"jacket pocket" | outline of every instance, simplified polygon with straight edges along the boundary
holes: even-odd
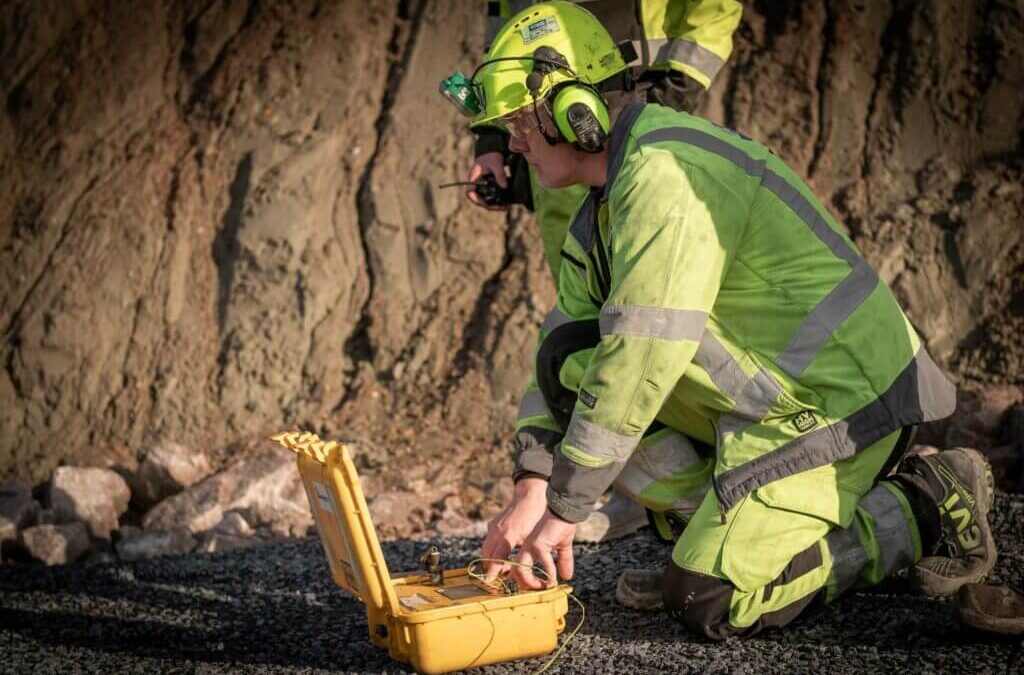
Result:
[[[795,474],[767,484],[755,490],[757,497],[765,504],[773,508],[814,516],[837,526],[845,526],[852,522],[857,496],[846,492],[839,484],[835,465],[830,464]]]

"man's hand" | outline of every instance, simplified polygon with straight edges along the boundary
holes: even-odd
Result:
[[[511,573],[521,586],[533,590],[556,586],[559,579],[572,579],[574,565],[572,545],[576,524],[565,521],[546,510],[544,515],[522,545],[517,561],[526,567],[516,566]],[[545,572],[547,579],[542,581],[536,578],[532,569],[533,564],[539,565]],[[557,573],[553,555],[557,553]]]
[[[508,179],[505,172],[504,157],[501,152],[494,151],[485,153],[476,158],[468,177],[468,181],[475,182],[489,174],[493,175],[501,188],[508,188]],[[505,210],[506,206],[490,206],[484,203],[474,189],[470,187],[466,193],[468,200],[474,204],[483,208],[496,211]]]
[[[486,537],[482,546],[481,557],[487,559],[506,559],[514,548],[521,545],[547,511],[546,489],[548,484],[546,480],[536,477],[526,477],[517,481],[512,502],[489,522]],[[488,582],[499,574],[509,571],[509,564],[485,563],[485,577]]]

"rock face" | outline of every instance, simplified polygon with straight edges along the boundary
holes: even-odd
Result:
[[[81,521],[87,524],[91,537],[109,540],[111,531],[117,528],[120,516],[127,510],[131,494],[128,486],[124,479],[112,470],[97,468],[57,467],[49,484],[49,500],[57,519],[62,522]]]
[[[466,176],[471,148],[464,121],[436,94],[437,79],[457,68],[469,72],[481,52],[484,11],[477,0],[206,2],[88,0],[74,3],[5,2],[0,9],[0,95],[0,223],[0,361],[0,477],[42,481],[58,463],[88,464],[117,445],[140,449],[158,438],[174,438],[189,447],[223,447],[235,439],[321,418],[386,447],[402,443],[404,424],[449,429],[448,441],[428,452],[417,437],[417,461],[442,461],[453,446],[490,449],[508,433],[518,393],[528,376],[537,326],[554,298],[533,227],[519,214],[483,212],[437,184]],[[937,359],[962,380],[1024,385],[1024,163],[1022,157],[1024,30],[1020,5],[1006,0],[847,2],[748,3],[734,53],[698,112],[765,142],[811,183],[899,297]],[[482,483],[492,468],[476,462]]]
[[[30,488],[26,485],[19,483],[11,483],[0,486],[0,545],[17,540],[19,530],[29,524],[37,515],[39,508],[38,503],[33,500]]]
[[[307,499],[292,455],[268,445],[248,457],[179,494],[164,500],[146,513],[142,523],[146,529],[169,530],[178,527],[184,527],[194,533],[206,531],[218,525],[229,510],[245,511],[252,526],[263,527],[279,536],[303,536],[312,523]]]
[[[75,561],[85,554],[90,548],[89,532],[84,524],[80,522],[53,525],[39,525],[27,528],[22,533],[22,543],[25,549],[36,559],[47,565],[59,565]]]
[[[136,528],[125,528],[122,532],[123,537],[115,546],[119,559],[127,561],[131,561],[167,555],[181,555],[191,552],[196,548],[197,542],[187,528],[176,528],[165,531],[143,531]]]
[[[153,447],[139,467],[132,485],[132,501],[144,510],[168,496],[175,494],[208,476],[212,469],[208,456],[202,451],[197,451],[174,443],[164,442]]]

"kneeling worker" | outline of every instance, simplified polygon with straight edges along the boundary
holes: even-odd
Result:
[[[704,120],[654,104],[631,103],[612,121],[601,97],[601,83],[626,69],[619,48],[590,13],[573,4],[554,2],[531,6],[504,26],[466,89],[452,97],[478,112],[473,122],[501,123],[511,135],[510,148],[524,155],[546,188],[586,184],[590,193],[575,214],[562,250],[557,327],[548,332],[538,356],[537,376],[547,406],[567,411],[566,424],[537,429],[532,442],[520,442],[514,500],[489,526],[482,555],[502,559],[519,546],[519,562],[539,565],[551,577],[572,578],[572,532],[633,456],[645,436],[666,428],[709,447],[708,484],[664,570],[629,579],[638,594],[652,588],[681,623],[717,640],[788,623],[815,601],[829,601],[853,585],[872,584],[906,567],[920,592],[943,596],[987,575],[997,557],[987,518],[992,498],[991,471],[980,454],[960,449],[905,459],[891,477],[916,424],[948,416],[955,406],[955,390],[932,361],[889,290],[798,176],[761,144]],[[694,489],[668,477],[650,494]],[[543,585],[527,568],[511,571],[529,589]]]

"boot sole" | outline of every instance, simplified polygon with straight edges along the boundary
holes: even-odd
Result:
[[[1008,598],[1005,594],[1016,593],[1010,589],[991,588],[978,585],[966,585],[958,591],[954,606],[957,619],[963,624],[984,631],[1007,635],[1019,635],[1024,634],[1024,602],[1017,601],[1018,598],[1024,601],[1024,597],[1018,593],[1016,598]],[[986,593],[990,596],[994,594],[1003,594],[1005,605],[1011,605],[1014,613],[1008,616],[987,613],[979,604],[984,602]]]
[[[976,496],[980,516],[978,524],[982,531],[982,538],[992,550],[992,555],[987,564],[972,575],[954,579],[937,574],[919,564],[913,566],[910,570],[911,585],[921,594],[932,597],[945,597],[954,594],[963,586],[970,583],[983,583],[995,565],[997,558],[997,552],[988,519],[988,515],[994,504],[995,481],[990,462],[979,452],[970,448],[960,448],[970,460],[976,471],[983,474],[984,480],[979,482],[979,488],[985,492]]]

